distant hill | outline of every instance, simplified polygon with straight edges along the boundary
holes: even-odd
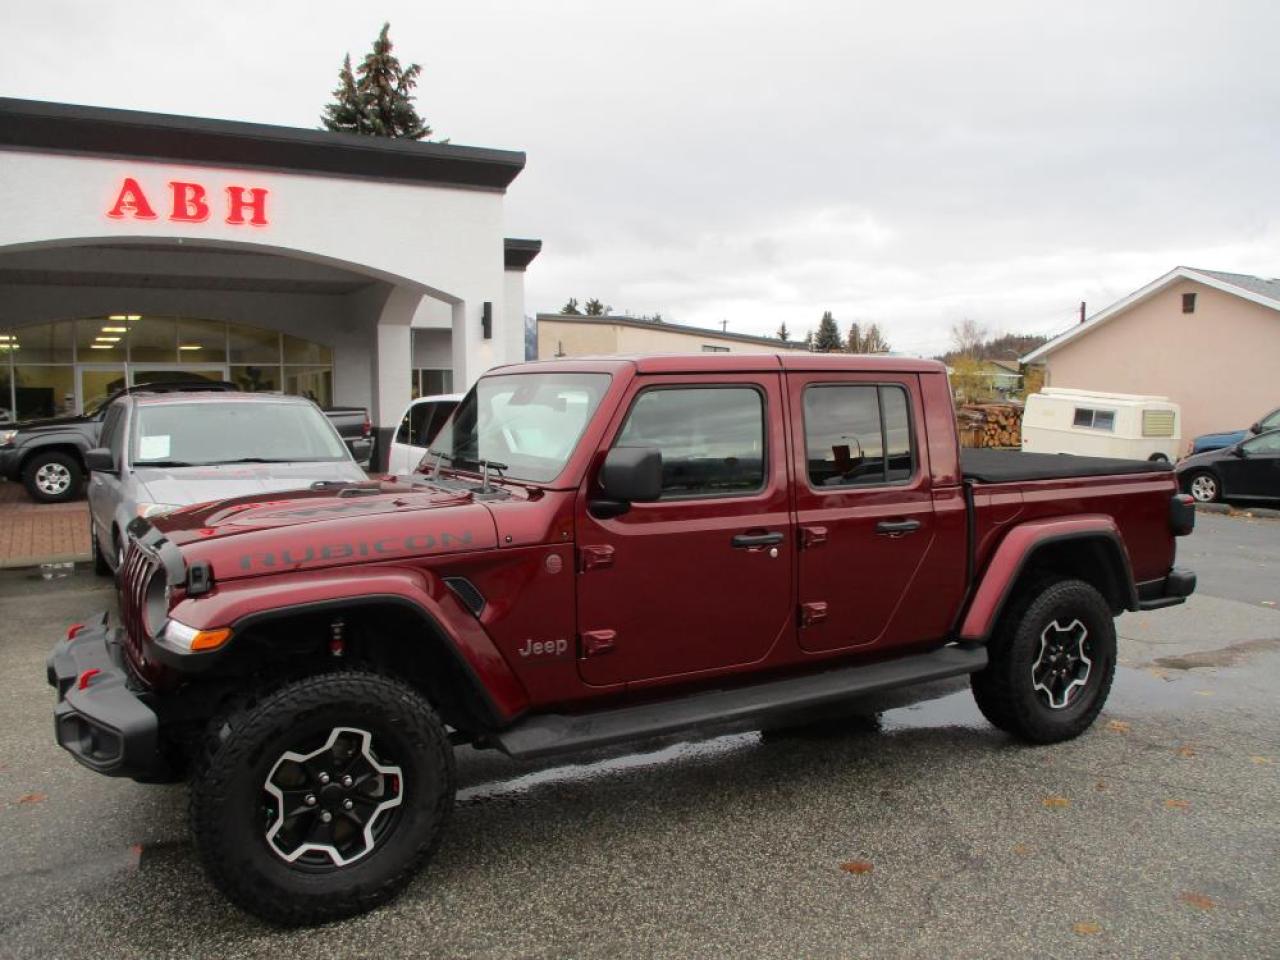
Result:
[[[1047,342],[1050,338],[1044,335],[1026,334],[1005,334],[983,341],[976,354],[978,359],[1015,361],[1022,356]],[[960,354],[954,350],[936,357],[946,363],[952,363]]]

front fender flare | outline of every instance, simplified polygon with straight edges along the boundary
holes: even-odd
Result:
[[[438,575],[414,568],[382,566],[358,570],[341,568],[280,574],[228,582],[203,597],[182,599],[170,612],[170,617],[199,630],[232,626],[235,635],[257,624],[291,616],[327,610],[339,611],[358,605],[385,603],[400,605],[416,613],[428,627],[435,630],[491,706],[495,721],[508,721],[528,709],[528,695],[482,626]]]
[[[1008,532],[993,553],[972,595],[959,632],[960,640],[984,642],[989,638],[1019,578],[1036,552],[1052,544],[1094,539],[1106,544],[1122,578],[1121,591],[1126,609],[1137,609],[1138,599],[1128,555],[1121,535],[1113,519],[1105,515],[1097,514],[1027,522],[1016,526]]]

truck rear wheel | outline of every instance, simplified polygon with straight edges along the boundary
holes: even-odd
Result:
[[[1046,744],[1074,738],[1088,728],[1102,709],[1113,681],[1116,659],[1116,638],[1113,618],[1106,601],[1093,586],[1079,579],[1044,580],[1021,592],[1001,620],[989,646],[989,666],[972,676],[972,689],[980,710],[993,725],[1031,743]]]
[[[442,724],[426,700],[405,684],[384,676],[362,672],[340,672],[308,678],[278,690],[249,709],[218,724],[192,779],[190,809],[195,843],[209,876],[228,898],[250,913],[282,925],[312,925],[367,911],[394,897],[414,876],[438,844],[455,800],[454,758]]]

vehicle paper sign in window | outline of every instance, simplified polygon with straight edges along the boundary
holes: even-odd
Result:
[[[138,460],[146,460],[167,459],[170,455],[171,437],[167,435],[140,436]]]

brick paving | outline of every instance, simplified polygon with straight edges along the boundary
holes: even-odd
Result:
[[[23,487],[17,483],[0,481],[0,568],[34,566],[41,563],[74,560],[88,560],[90,556],[88,508],[84,499],[64,504],[37,504],[31,501]]]

